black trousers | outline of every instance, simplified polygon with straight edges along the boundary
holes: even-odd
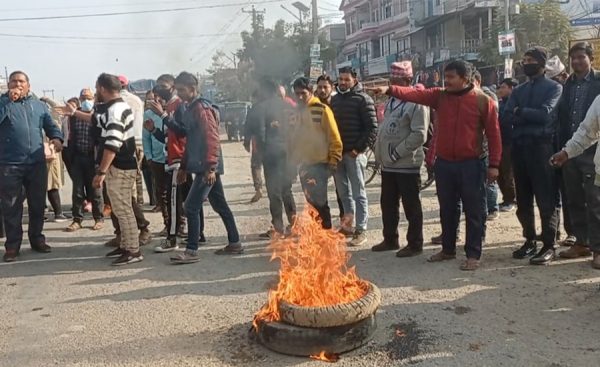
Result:
[[[6,234],[5,233],[4,222],[2,214],[1,207],[0,208],[0,238],[4,238]]]
[[[400,173],[388,172],[382,171],[381,195],[380,200],[382,212],[384,241],[391,245],[398,244],[399,238],[398,226],[400,219],[400,201],[401,201],[408,223],[406,238],[408,246],[413,249],[418,251],[422,250],[424,241],[423,236],[423,214],[419,188],[421,183],[420,173]]]
[[[305,165],[300,168],[300,181],[308,203],[318,212],[319,218],[324,229],[332,229],[332,224],[331,213],[327,198],[328,190],[328,180],[331,175],[328,164],[318,163],[319,164]]]
[[[152,187],[154,192],[149,194],[154,196],[156,205],[160,208],[164,223],[167,224],[168,213],[167,204],[168,206],[167,197],[165,165],[166,164],[157,162],[150,161],[150,167],[152,174]]]
[[[22,243],[23,233],[22,224],[24,199],[27,199],[29,220],[28,229],[28,236],[31,246],[38,246],[46,241],[42,232],[44,224],[44,215],[48,177],[47,172],[46,161],[37,164],[23,165],[0,165],[0,205],[4,220],[6,235],[5,249],[10,250],[19,250]]]
[[[70,173],[73,185],[72,192],[72,212],[74,221],[81,223],[83,219],[83,203],[85,199],[89,200],[92,205],[92,210],[93,218],[97,221],[103,220],[103,216],[102,212],[104,203],[101,190],[94,188],[92,184],[95,173],[95,161],[93,155],[75,154],[70,157]]]
[[[555,150],[551,142],[528,142],[529,144],[522,143],[518,144],[513,143],[512,150],[512,157],[517,199],[517,216],[523,229],[523,236],[528,240],[534,240],[536,236],[535,228],[534,199],[538,207],[542,225],[542,240],[545,247],[554,247],[558,225],[557,199],[558,195],[558,179],[556,170],[548,163]]]
[[[562,170],[562,178],[567,194],[567,200],[563,201],[563,206],[568,206],[573,233],[577,239],[577,244],[588,246],[593,252],[600,252],[600,188],[594,184],[596,172],[595,171],[594,159],[595,149],[589,149],[580,156],[568,161],[564,166]]]
[[[272,224],[275,230],[280,233],[284,233],[283,212],[284,208],[289,222],[292,225],[296,212],[296,207],[292,191],[292,181],[288,164],[286,155],[284,155],[277,157],[265,157],[263,161],[263,166],[265,178],[265,182],[270,205],[270,211],[272,220]]]
[[[466,239],[465,250],[467,258],[480,259],[482,251],[482,243],[485,232],[486,206],[487,199],[485,183],[487,165],[484,159],[476,159],[461,161],[447,161],[437,157],[434,168],[438,200],[440,205],[440,216],[442,227],[442,252],[450,255],[456,253],[456,239],[460,216],[460,201],[464,209],[466,224]]]
[[[165,172],[166,174],[167,206],[168,211],[166,224],[167,232],[167,238],[173,238],[177,235],[177,230],[185,225],[186,221],[185,213],[183,207],[183,203],[187,197],[193,180],[191,175],[188,175],[186,182],[180,185],[176,182],[177,173],[179,169],[173,169],[175,170]],[[200,213],[200,224],[201,228],[204,228],[204,221],[203,210]]]

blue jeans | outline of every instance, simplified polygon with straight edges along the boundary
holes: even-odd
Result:
[[[485,162],[479,159],[456,162],[452,162],[437,158],[435,165],[435,172],[437,192],[440,208],[440,216],[442,227],[442,251],[446,254],[456,254],[456,238],[460,215],[458,204],[462,200],[466,222],[466,242],[465,249],[467,258],[480,259],[482,250],[482,242],[485,231],[486,203],[486,192],[485,188],[486,168]]]
[[[210,204],[213,209],[221,218],[226,228],[229,244],[240,244],[239,236],[234,217],[229,207],[225,197],[222,182],[218,173],[216,176],[216,181],[214,185],[209,185],[204,182],[204,174],[197,174],[194,179],[184,205],[188,223],[188,237],[187,250],[197,251],[198,247],[199,237],[204,228],[201,228],[201,215],[203,202],[208,198]]]
[[[495,182],[491,184],[486,184],[487,209],[488,214],[499,211],[498,196],[498,192],[499,188],[497,183]]]
[[[366,170],[367,159],[364,154],[360,154],[355,158],[351,157],[350,153],[344,153],[341,161],[338,165],[335,175],[335,182],[337,186],[337,190],[342,201],[344,212],[346,214],[351,214],[355,215],[356,223],[356,230],[361,232],[367,230],[368,212],[368,203],[365,185],[364,171]]]

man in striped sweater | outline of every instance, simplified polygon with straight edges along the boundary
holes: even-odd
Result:
[[[133,125],[134,116],[130,107],[120,96],[121,84],[116,76],[104,73],[97,78],[96,86],[97,104],[91,114],[74,110],[69,107],[64,107],[62,111],[83,120],[90,122],[100,130],[100,143],[98,147],[98,168],[93,181],[93,186],[100,189],[106,180],[107,192],[112,206],[112,210],[117,219],[120,229],[121,236],[120,247],[110,252],[106,256],[116,258],[112,264],[116,266],[125,265],[142,261],[143,257],[139,249],[138,231],[132,202],[133,190],[135,183],[137,171],[136,146]]]

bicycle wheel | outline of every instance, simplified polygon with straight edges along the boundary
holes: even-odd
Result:
[[[365,184],[368,184],[372,182],[375,177],[379,172],[379,165],[375,160],[374,153],[369,147],[365,153],[367,160],[367,164],[365,172]]]

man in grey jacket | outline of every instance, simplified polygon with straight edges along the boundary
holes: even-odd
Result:
[[[429,122],[429,108],[424,106],[404,101],[391,97],[385,107],[385,119],[380,127],[375,146],[375,155],[382,168],[381,203],[384,241],[371,248],[375,252],[399,249],[399,235],[398,231],[399,217],[399,205],[401,199],[408,223],[408,228],[406,237],[407,245],[396,253],[396,257],[413,257],[423,252],[423,215],[419,189],[420,185],[420,170],[424,160],[423,145],[425,141]],[[410,86],[413,75],[411,61],[403,61],[391,64],[391,75],[390,80],[393,85],[404,86]]]

